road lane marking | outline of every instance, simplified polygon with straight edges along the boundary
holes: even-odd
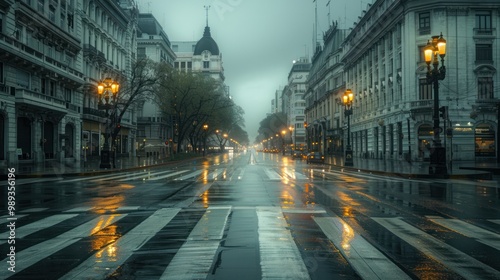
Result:
[[[153,178],[148,179],[148,181],[156,181],[164,179],[178,175],[189,171],[187,170],[181,170],[183,171],[179,171],[169,174],[160,176]]]
[[[500,251],[500,235],[457,219],[445,219],[441,217],[437,216],[427,216],[431,221],[442,226],[458,233],[477,240],[479,242],[494,248]]]
[[[88,180],[94,180],[100,178],[102,178],[113,177],[117,175],[117,173],[114,173],[110,174],[101,175],[93,176],[84,176],[79,178],[67,180],[65,180],[57,182],[58,183],[67,183],[83,181]],[[120,176],[124,176],[130,173],[122,172]]]
[[[258,229],[262,279],[310,279],[307,269],[303,261],[299,251],[288,228],[288,225],[280,207],[257,207],[256,211],[258,219]]]
[[[202,169],[200,169],[188,174],[175,179],[176,180],[184,180],[197,176],[203,172],[205,171]]]
[[[77,207],[64,211],[65,213],[80,212],[86,212],[91,210],[95,208],[95,207],[84,206],[82,207]]]
[[[25,210],[19,211],[22,213],[30,213],[41,212],[46,210],[50,208],[30,208]]]
[[[17,215],[13,216],[7,215],[2,215],[4,216],[0,216],[0,225],[7,223],[9,223],[12,221],[7,219],[11,218],[14,218],[19,219],[23,217],[27,216],[29,215]]]
[[[73,218],[79,214],[60,214],[58,215],[51,216],[26,225],[18,228],[16,228],[16,238],[23,238],[31,234],[44,229],[48,228],[68,219]],[[0,236],[4,237],[8,236],[8,232],[0,233]],[[6,243],[7,240],[3,241],[0,241],[0,245]]]
[[[285,168],[283,172],[285,173],[285,175],[294,180],[301,180],[308,179],[308,177],[300,173],[295,171],[296,170],[290,170],[286,168]]]
[[[500,224],[500,220],[498,219],[489,219],[488,221],[492,222],[493,223]]]
[[[174,218],[181,209],[179,208],[163,208],[158,210],[115,242],[103,248],[62,277],[59,279],[104,279],[110,274],[120,267],[133,253],[143,245]]]
[[[126,181],[138,179],[143,179],[147,180],[148,179],[153,178],[161,174],[170,173],[174,171],[170,170],[166,170],[168,171],[156,172],[145,172],[142,174],[135,176],[131,177],[127,177],[119,180],[117,181]]]
[[[393,234],[400,238],[415,248],[431,258],[440,262],[453,271],[467,279],[500,279],[500,272],[460,251],[417,228],[405,222],[400,218],[371,218],[375,221],[387,229]]]
[[[346,223],[338,217],[313,217],[313,219],[325,234],[334,244],[349,263],[362,279],[392,279],[396,280],[403,279],[411,279],[408,275],[377,249],[357,233]]]
[[[127,215],[102,215],[96,218],[62,234],[56,237],[37,244],[16,253],[16,268],[15,273],[9,274],[11,275],[15,274],[29,267],[37,262],[78,241],[97,232],[102,229],[126,216]],[[8,262],[8,257],[1,262],[4,263]]]
[[[224,231],[231,210],[231,206],[222,206],[218,207],[209,207],[206,212],[196,225],[188,237],[186,242],[182,246],[176,254],[165,270],[160,279],[173,279],[177,280],[192,279],[203,279],[207,278],[209,272],[223,236]]]
[[[281,180],[282,178],[282,176],[281,176],[275,171],[274,170],[264,169],[264,170],[266,174],[270,180]]]

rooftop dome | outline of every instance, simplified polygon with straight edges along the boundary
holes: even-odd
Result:
[[[198,41],[195,47],[194,54],[195,55],[201,55],[203,51],[207,50],[208,51],[213,55],[219,55],[219,49],[217,44],[213,38],[211,36],[210,32],[210,28],[211,27],[207,26],[205,28],[203,37]]]

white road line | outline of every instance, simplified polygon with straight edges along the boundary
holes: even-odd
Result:
[[[399,218],[371,218],[375,221],[409,244],[422,252],[426,255],[435,260],[440,262],[456,273],[467,279],[500,279],[500,272],[484,264],[464,253],[445,243],[417,228],[405,222]]]
[[[282,178],[276,171],[267,169],[264,169],[264,170],[266,174],[270,180],[281,180]]]
[[[357,233],[346,223],[338,217],[313,217],[314,220],[325,234],[334,244],[349,263],[362,279],[411,279],[408,275],[377,249]]]
[[[285,168],[284,171],[285,175],[286,175],[290,178],[296,180],[301,180],[308,179],[308,177],[300,173],[295,171],[296,170],[290,170]]]
[[[183,180],[191,178],[197,176],[203,172],[205,170],[201,169],[188,174],[175,179],[176,180]]]
[[[31,208],[23,210],[19,211],[22,213],[30,213],[41,212],[46,210],[49,208]]]
[[[156,172],[151,173],[150,171],[148,172],[142,172],[144,173],[136,176],[124,178],[118,181],[126,181],[133,180],[141,178],[148,180],[147,179],[153,178],[161,174],[174,172],[171,170],[166,170],[168,171]]]
[[[218,248],[223,236],[224,231],[231,208],[230,206],[225,206],[221,207],[209,207],[190,234],[187,240],[174,257],[165,270],[160,279],[173,279],[177,280],[192,279],[203,279],[207,278],[209,271]]]
[[[16,272],[8,275],[13,275],[29,267],[37,262],[78,241],[99,231],[100,230],[124,217],[126,215],[103,215],[83,224],[56,237],[45,241],[16,253]],[[1,262],[4,263],[8,262],[8,257]]]
[[[500,220],[498,219],[489,219],[488,221],[492,222],[493,223],[500,224]]]
[[[453,219],[445,219],[441,217],[437,216],[427,216],[431,221],[458,233],[477,240],[477,241],[499,250],[500,250],[500,235],[484,229],[465,222],[461,220]]]
[[[29,215],[16,215],[14,216],[4,215],[0,217],[0,225],[12,222],[12,220],[7,220],[10,218],[14,218],[19,219],[23,217],[27,216]]]
[[[257,207],[256,211],[258,219],[258,229],[262,279],[310,279],[307,269],[303,261],[299,251],[292,237],[287,224],[280,207]]]
[[[82,207],[78,207],[74,208],[64,211],[65,213],[80,212],[86,212],[91,210],[95,208],[96,207],[92,207],[84,206]]]
[[[158,210],[145,220],[131,230],[115,242],[103,248],[82,263],[77,267],[59,279],[104,279],[110,274],[120,267],[133,253],[143,245],[174,218],[180,210],[180,208],[163,208]]]
[[[181,170],[183,171],[179,171],[169,174],[160,176],[148,179],[148,181],[156,181],[164,179],[178,175],[189,171],[187,170]]]
[[[111,174],[100,175],[94,176],[86,176],[74,179],[72,179],[60,181],[57,183],[67,183],[83,181],[88,180],[94,180],[99,178],[103,178],[112,177],[117,175],[117,173],[113,173]],[[122,172],[120,176],[123,176],[128,174],[129,173],[123,172]]]
[[[16,233],[15,238],[22,238],[36,232],[50,227],[68,219],[75,217],[78,214],[60,214],[45,218],[18,228],[16,228]],[[2,237],[7,237],[9,232],[2,232],[0,235]],[[0,241],[0,245],[5,243],[8,241]]]

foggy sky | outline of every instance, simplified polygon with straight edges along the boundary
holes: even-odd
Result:
[[[270,112],[272,99],[276,90],[281,89],[287,84],[287,77],[292,66],[292,60],[312,56],[315,20],[315,3],[311,0],[138,0],[140,13],[152,13],[162,26],[171,41],[197,41],[202,37],[206,21],[206,14],[204,6],[209,6],[208,21],[212,36],[217,43],[221,52],[225,76],[225,82],[230,88],[230,93],[235,103],[244,109],[245,127],[251,143],[255,140],[260,121]],[[329,22],[338,21],[340,28],[350,28],[371,0],[332,0],[327,7],[328,0],[317,0],[318,13],[318,40],[322,43],[322,33],[328,29]]]

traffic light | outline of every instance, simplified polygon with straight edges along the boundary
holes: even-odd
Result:
[[[448,119],[448,108],[447,106],[443,106],[439,108],[440,116],[440,117],[444,119]]]

